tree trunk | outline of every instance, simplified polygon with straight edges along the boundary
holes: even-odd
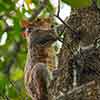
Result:
[[[72,9],[71,15],[67,23],[69,24],[71,28],[79,33],[80,34],[74,33],[72,32],[68,29],[65,30],[64,41],[62,48],[59,55],[59,65],[58,69],[63,69],[59,71],[61,72],[60,73],[58,77],[55,81],[53,87],[50,92],[52,93],[53,97],[54,100],[100,100],[100,48],[94,41],[99,37],[100,33],[100,10],[98,10],[95,4],[95,2],[91,7],[85,8],[76,9]],[[65,45],[66,45],[69,44],[69,45],[66,49]],[[80,50],[79,52],[79,48],[81,48]]]

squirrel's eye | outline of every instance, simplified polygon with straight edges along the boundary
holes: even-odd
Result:
[[[37,18],[37,21],[40,21],[40,18]]]
[[[22,32],[28,32],[28,33],[32,32],[32,28],[24,28],[26,27],[22,28]]]
[[[28,33],[32,32],[32,28],[28,28],[28,31],[26,32],[30,32]]]
[[[52,28],[55,26],[52,24],[51,27]]]

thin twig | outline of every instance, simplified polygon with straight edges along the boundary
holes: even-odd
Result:
[[[69,28],[73,34],[72,34],[75,41],[76,39],[79,40],[80,38],[79,32],[76,31],[71,28],[68,24],[63,21],[59,15],[60,11],[60,0],[58,2],[58,10],[57,15],[53,15],[56,17],[65,25],[64,28],[63,33],[67,26],[68,30]],[[59,38],[57,39],[61,42],[62,42],[65,48],[66,48],[66,47],[70,49],[72,54],[73,54],[73,49],[72,51],[73,47],[72,49],[69,43],[66,43],[66,46],[65,43],[63,43],[63,41]],[[60,37],[62,34],[61,32]],[[73,40],[72,39],[72,41],[73,41]]]
[[[74,30],[66,23],[58,16],[57,15],[53,15],[56,17],[68,28],[74,33],[78,33],[78,32]]]
[[[58,0],[58,9],[57,16],[61,15],[60,14],[60,0]]]
[[[73,29],[66,23],[62,20],[59,14],[60,14],[60,0],[58,0],[58,10],[57,15],[53,15],[56,17],[66,26],[64,29],[67,27],[67,28],[71,30],[71,32],[75,33],[72,35],[76,34],[75,35],[79,35],[79,32],[78,32]],[[76,37],[77,37],[78,36],[76,36]],[[79,36],[78,37],[79,39]]]

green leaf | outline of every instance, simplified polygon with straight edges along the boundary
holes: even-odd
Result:
[[[4,30],[5,26],[5,24],[3,20],[0,20],[0,29],[3,30]],[[1,36],[1,35],[0,34],[0,36]]]
[[[32,0],[32,1],[35,5],[39,5],[39,1],[37,0]]]
[[[16,92],[16,89],[13,87],[12,86],[10,83],[6,88],[6,95],[11,98],[13,98],[18,96]]]
[[[98,8],[100,9],[100,0],[97,0],[96,3]]]
[[[15,80],[19,80],[23,78],[23,71],[21,69],[17,68],[16,69],[12,69],[11,74],[11,79],[17,81]]]
[[[51,4],[50,0],[49,0],[47,6],[47,11],[51,13],[54,13],[54,9],[52,4]]]
[[[0,11],[10,12],[8,11],[15,9],[15,4],[10,0],[1,0],[0,3]]]
[[[87,7],[91,5],[92,4],[92,0],[61,0],[65,3],[66,3],[72,7],[75,8]],[[100,0],[99,0],[99,1],[100,1]]]
[[[0,94],[4,94],[6,85],[8,84],[8,80],[7,80],[5,75],[4,74],[0,72]]]

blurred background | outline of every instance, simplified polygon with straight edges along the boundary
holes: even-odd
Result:
[[[49,0],[46,4],[46,1],[40,0],[0,0],[0,100],[32,100],[26,95],[26,91],[24,87],[24,83],[23,79],[24,73],[24,67],[26,58],[27,50],[27,46],[25,38],[22,37],[20,33],[21,33],[22,29],[20,24],[23,19],[29,19],[34,16],[36,11],[38,12],[39,16],[47,16],[51,14],[52,15],[57,12],[58,2],[58,0]],[[64,20],[66,17],[70,15],[71,8],[66,4],[62,2],[61,5],[60,17]],[[55,20],[59,26],[60,23],[61,25],[61,22],[56,19]],[[68,13],[62,13],[66,11]],[[59,43],[56,45],[60,45]],[[40,8],[40,13],[39,11]]]

